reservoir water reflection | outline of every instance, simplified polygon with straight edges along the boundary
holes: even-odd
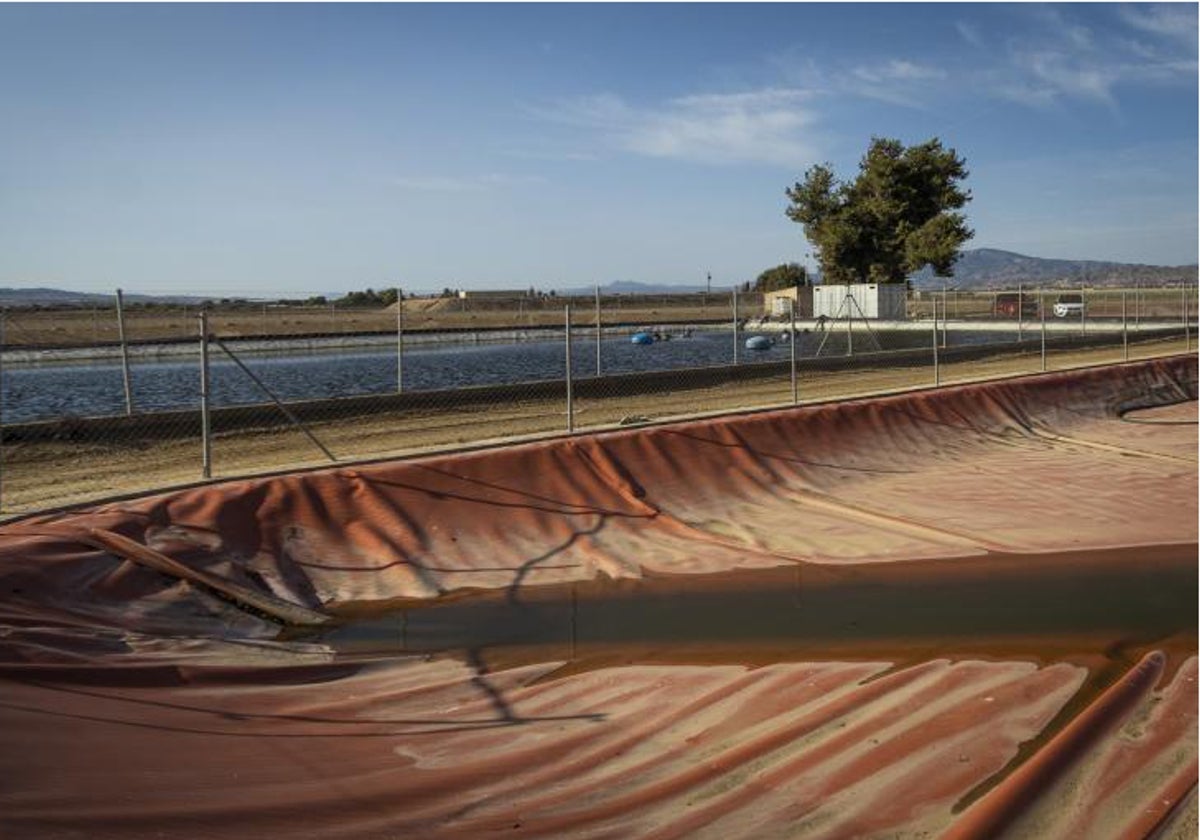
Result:
[[[563,378],[565,368],[562,338],[504,343],[452,343],[406,348],[404,359],[404,389],[416,391]],[[120,363],[113,361],[81,363],[46,363],[4,367],[2,381],[3,421],[9,423],[116,414],[125,412]],[[284,401],[392,393],[396,387],[396,359],[393,347],[317,351],[292,351],[238,355]],[[601,344],[601,368],[604,375],[729,364],[733,363],[733,338],[730,332],[695,332],[685,337],[682,333],[649,346],[632,345],[628,336],[606,338]],[[135,411],[150,411],[199,407],[198,359],[184,358],[176,360],[133,360],[131,375]],[[212,348],[210,373],[214,407],[265,402],[265,396],[217,347]],[[595,340],[589,337],[572,342],[573,374],[577,377],[593,376],[596,371]],[[891,332],[875,336],[886,351],[927,347],[930,337],[923,332]],[[787,360],[790,352],[786,341],[752,352],[739,345],[740,363]],[[1012,341],[1016,333],[957,333],[949,336],[953,344]],[[822,356],[843,355],[846,349],[844,333],[831,332],[820,351]],[[822,333],[801,334],[797,352],[802,357],[812,357],[821,345]],[[855,352],[873,351],[876,346],[870,337],[855,335]],[[755,332],[739,335],[739,343]]]

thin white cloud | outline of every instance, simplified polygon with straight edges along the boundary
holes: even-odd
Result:
[[[943,68],[904,59],[893,58],[888,60],[854,65],[834,65],[824,68],[818,66],[811,56],[796,48],[771,53],[765,61],[787,82],[814,93],[859,97],[922,110],[940,97],[950,76]]]
[[[645,156],[715,164],[756,163],[793,167],[809,164],[818,158],[812,128],[817,120],[809,91],[787,88],[768,88],[759,90],[727,94],[699,94],[675,98],[653,106],[636,106],[613,94],[582,97],[534,110],[543,118],[597,132],[604,142],[621,150]]]
[[[952,26],[971,49],[970,58],[963,65],[932,65],[896,58],[869,63],[819,66],[800,46],[770,54],[765,61],[789,83],[826,94],[851,96],[919,109],[933,108],[956,98],[983,96],[1012,101],[1033,109],[1045,109],[1075,103],[1097,104],[1118,114],[1121,94],[1136,85],[1167,85],[1194,82],[1197,71],[1197,11],[1193,4],[1139,5],[1107,11],[1108,21],[1089,19],[1085,26],[1069,7],[1033,4],[1017,8],[1003,34],[983,30],[977,22],[959,19]]]
[[[1120,9],[1119,15],[1125,23],[1134,28],[1153,35],[1165,37],[1192,45],[1197,43],[1197,8],[1195,4],[1187,3],[1173,3],[1171,4],[1139,4],[1135,6],[1125,6]]]
[[[963,21],[957,21],[954,26],[962,38],[969,44],[974,47],[979,48],[984,46],[984,41],[977,27],[970,23]]]
[[[1070,101],[1098,103],[1116,111],[1118,107],[1118,90],[1122,85],[1174,83],[1194,79],[1196,72],[1195,32],[1196,20],[1194,6],[1156,7],[1121,8],[1119,18],[1137,31],[1137,38],[1110,30],[1100,33],[1071,21],[1058,8],[1038,6],[1034,12],[1039,25],[1038,35],[1010,43],[1007,72],[993,73],[991,91],[995,95],[1035,107]]]
[[[944,79],[947,75],[943,69],[926,65],[920,65],[912,62],[900,60],[901,61],[891,61],[888,66],[894,79],[905,80],[931,80]]]
[[[1072,46],[1078,50],[1089,51],[1095,48],[1094,38],[1090,29],[1086,27],[1074,25],[1067,25],[1063,31],[1063,35]]]
[[[1120,48],[1139,58],[1147,61],[1156,62],[1164,59],[1165,57],[1162,51],[1158,48],[1141,40],[1134,38],[1122,38],[1119,42]]]
[[[962,97],[1005,99],[1037,110],[1078,103],[1101,106],[1119,115],[1121,98],[1139,87],[1194,83],[1197,72],[1197,10],[1193,4],[1140,5],[1093,11],[1084,19],[1070,8],[1035,3],[1015,10],[1003,32],[983,30],[977,22],[963,19],[952,22],[959,36],[972,49],[962,65],[932,64],[897,58],[855,64],[835,61],[820,66],[801,45],[766,55],[765,62],[786,84],[815,93],[871,99],[909,108],[930,109]]]
[[[922,108],[934,85],[947,77],[946,72],[940,68],[905,60],[893,59],[883,63],[856,66],[847,73],[839,75],[833,83],[838,91],[907,107]]]
[[[892,60],[880,65],[862,66],[857,67],[852,71],[855,76],[865,81],[877,83],[884,82],[901,82],[935,80],[945,78],[946,73],[938,68],[927,66],[904,60]]]
[[[992,94],[999,97],[1031,108],[1046,109],[1056,104],[1060,99],[1058,91],[1048,86],[1009,81],[1003,81],[994,84],[991,90]]]
[[[1085,61],[1069,51],[1057,50],[1033,50],[1015,53],[1013,59],[1017,68],[1032,79],[1037,89],[1048,91],[1055,98],[1066,97],[1089,100],[1115,107],[1116,102],[1111,88],[1123,75],[1120,65],[1101,61]]]

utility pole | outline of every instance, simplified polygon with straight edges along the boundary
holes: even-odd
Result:
[[[571,310],[569,302],[564,305],[565,333],[565,375],[566,397],[567,433],[574,433],[573,403],[572,370],[571,337]]]
[[[602,361],[601,357],[602,343],[602,319],[601,296],[600,285],[595,285],[595,307],[596,341],[595,346],[596,356],[595,360],[596,364],[596,376],[599,377],[602,372]]]
[[[732,319],[733,341],[733,364],[737,365],[739,361],[738,328],[738,306],[737,289],[735,284],[732,294]]]
[[[398,285],[395,289],[396,299],[396,334],[397,344],[396,348],[397,358],[397,393],[403,393],[403,357],[404,335],[404,315],[403,292]]]
[[[207,311],[202,308],[199,314],[200,348],[200,388],[201,410],[202,464],[202,477],[209,480],[212,476],[211,417],[211,397],[209,363]]]
[[[122,366],[122,370],[126,415],[130,417],[133,413],[133,404],[128,347],[126,336],[123,302],[123,292],[119,287],[116,291],[116,303],[118,327]]]

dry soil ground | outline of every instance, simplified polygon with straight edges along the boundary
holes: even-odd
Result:
[[[396,328],[396,310],[389,308],[340,308],[335,305],[301,307],[251,304],[238,308],[222,307],[209,312],[210,330],[223,337],[292,336],[390,331]],[[510,300],[501,306],[482,300],[447,298],[416,298],[405,301],[405,328],[412,330],[496,329],[562,325],[564,315],[562,298]],[[48,310],[8,310],[3,317],[3,344],[26,346],[77,346],[118,341],[118,325],[114,306]],[[731,298],[725,292],[704,296],[615,296],[603,298],[603,324],[649,324],[728,320],[732,318]],[[1085,293],[1089,317],[1120,318],[1124,304],[1129,320],[1181,318],[1184,302],[1181,289],[1168,289],[1092,290]],[[132,341],[181,340],[197,336],[199,306],[126,309],[126,337]],[[947,292],[943,309],[951,319],[990,318],[993,314],[995,292]],[[943,310],[940,293],[927,291],[910,299],[910,317],[930,318],[933,298],[939,298],[939,312]],[[582,326],[595,324],[592,299],[573,300],[573,322]],[[739,297],[739,315],[744,318],[762,315],[762,295],[754,293]],[[1047,303],[1055,302],[1060,290],[1046,291]],[[1198,310],[1194,292],[1188,305],[1193,314]]]

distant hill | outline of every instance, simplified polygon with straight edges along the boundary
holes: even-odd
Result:
[[[694,293],[706,291],[706,284],[683,284],[645,283],[634,281],[613,281],[600,286],[601,294],[610,295],[616,294],[649,295]],[[578,286],[554,290],[556,294],[567,296],[582,296],[594,294],[595,286]],[[713,283],[710,290],[714,292],[728,292],[733,286]]]
[[[997,249],[981,248],[965,250],[956,266],[953,278],[938,278],[928,268],[910,277],[915,288],[937,288],[980,289],[1013,287],[1021,283],[1050,287],[1086,285],[1096,287],[1129,285],[1136,282],[1146,286],[1197,282],[1198,265],[1161,266],[1098,261],[1040,258]],[[0,288],[0,307],[112,305],[115,296],[110,293],[89,293],[42,287],[28,288]],[[646,283],[622,280],[601,284],[602,294],[652,295],[696,293],[706,291],[705,284]],[[159,295],[127,294],[124,299],[131,304],[150,303],[197,304],[215,297],[195,295]],[[555,289],[556,294],[575,297],[593,295],[595,286],[575,286]],[[712,293],[728,293],[732,285],[712,283]],[[342,297],[342,293],[330,293],[326,296],[332,301]],[[819,282],[818,273],[812,272],[813,278]]]
[[[0,289],[0,306],[13,307],[44,306],[64,306],[113,305],[116,296],[112,293],[89,293],[42,287],[28,288],[15,288],[5,287]],[[208,298],[196,296],[164,296],[133,294],[126,294],[123,299],[130,303],[198,303]]]
[[[112,306],[116,296],[112,293],[89,293],[42,287],[21,288],[1,287],[0,292],[0,306],[9,308],[32,307]],[[705,285],[682,285],[643,283],[632,281],[617,281],[601,285],[602,294],[656,295],[678,293],[692,293],[705,291]],[[128,304],[181,304],[194,305],[209,300],[217,300],[224,296],[163,295],[127,294],[123,297]],[[554,290],[556,294],[570,296],[588,296],[594,294],[595,286],[581,286]],[[343,297],[343,292],[330,292],[325,295],[331,302]],[[712,285],[712,292],[728,292],[732,286]],[[410,292],[435,297],[439,292]]]
[[[1009,287],[1024,283],[1052,286],[1070,285],[1109,286],[1126,285],[1136,282],[1147,285],[1157,285],[1181,282],[1196,282],[1198,265],[1160,266],[1099,261],[1040,258],[997,249],[981,248],[964,251],[951,278],[937,278],[929,268],[910,277],[914,287],[941,287],[943,283],[958,289]]]
[[[113,300],[113,295],[105,295],[75,292],[50,288],[0,288],[0,304],[7,306],[55,305],[65,305],[95,303]]]

